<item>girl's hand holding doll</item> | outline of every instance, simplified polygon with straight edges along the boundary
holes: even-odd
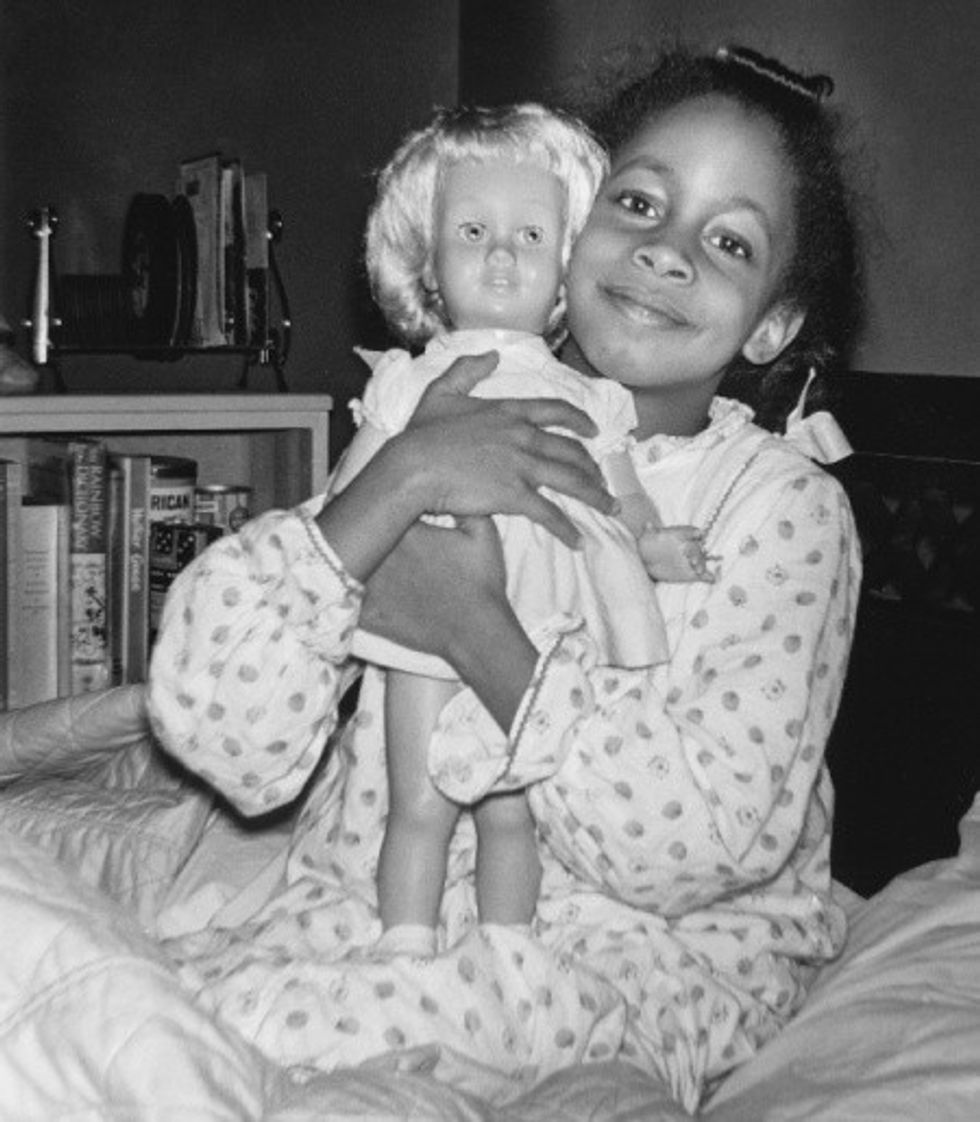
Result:
[[[594,425],[584,412],[563,401],[552,399],[489,400],[467,396],[470,389],[495,368],[496,356],[491,354],[458,360],[428,388],[405,431],[387,442],[349,485],[322,508],[317,520],[321,530],[334,547],[351,576],[365,581],[413,523],[424,513],[450,513],[459,518],[500,513],[525,515],[574,548],[579,531],[558,507],[540,494],[540,488],[550,488],[578,499],[606,514],[617,505],[605,486],[600,469],[577,439],[547,430],[558,427],[585,436],[593,435]]]
[[[574,406],[557,399],[485,399],[468,396],[471,389],[496,368],[497,356],[493,353],[457,360],[448,371],[427,389],[406,431],[391,442],[409,446],[408,459],[419,486],[426,491],[426,513],[450,513],[461,516],[497,513],[526,515],[573,547],[580,535],[563,512],[539,493],[544,486],[578,499],[606,514],[614,508],[614,501],[607,491],[599,468],[579,441],[549,430],[560,427],[588,438],[595,434],[595,424]]]

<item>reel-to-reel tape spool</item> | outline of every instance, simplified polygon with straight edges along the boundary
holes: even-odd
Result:
[[[184,347],[190,343],[197,282],[197,248],[193,217],[188,199],[181,195],[170,201],[164,195],[142,193],[133,196],[124,221],[120,274],[66,274],[57,279],[55,297],[58,310],[60,343],[73,346],[99,346],[132,345],[160,349]]]

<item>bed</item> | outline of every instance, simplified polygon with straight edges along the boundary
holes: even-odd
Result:
[[[715,1122],[972,1120],[980,1110],[980,746],[973,719],[980,668],[980,532],[976,504],[980,484],[980,443],[972,420],[980,414],[980,380],[853,374],[837,379],[836,411],[858,452],[835,469],[850,493],[862,537],[867,570],[848,685],[828,753],[837,788],[834,870],[852,923],[847,948],[818,977],[805,1007],[788,1028],[724,1083],[702,1112]],[[50,1122],[55,1119],[175,1120],[450,1119],[462,1122],[653,1122],[688,1117],[650,1076],[629,1064],[613,1062],[566,1069],[504,1106],[495,1106],[387,1059],[328,1075],[279,1071],[187,999],[152,933],[174,933],[204,910],[217,922],[234,923],[276,882],[289,825],[288,817],[250,826],[235,819],[158,751],[147,728],[141,687],[133,685],[0,715],[0,1122]]]

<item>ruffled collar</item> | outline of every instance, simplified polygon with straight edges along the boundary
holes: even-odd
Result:
[[[681,448],[698,452],[707,450],[728,439],[753,421],[754,413],[751,407],[737,400],[716,396],[709,405],[709,424],[700,432],[691,436],[679,436],[656,434],[644,440],[635,442],[634,456],[640,462],[656,462],[671,452]],[[806,388],[797,406],[788,417],[784,434],[770,434],[776,439],[781,439],[815,462],[826,464],[837,462],[852,454],[853,449],[843,431],[830,413],[822,410],[803,417]]]
[[[708,424],[700,432],[687,436],[656,434],[635,442],[635,455],[640,461],[655,462],[673,451],[683,448],[694,451],[706,450],[728,440],[732,435],[752,422],[755,412],[748,406],[737,400],[716,396],[709,405]]]

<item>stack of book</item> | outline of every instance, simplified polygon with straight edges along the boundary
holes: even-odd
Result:
[[[0,710],[145,679],[154,634],[170,582],[185,565],[223,531],[218,527],[154,522],[151,516],[154,458],[148,454],[113,454],[101,438],[0,437]]]
[[[178,193],[189,201],[197,247],[196,299],[190,332],[190,343],[206,347],[235,346],[263,347],[267,344],[268,326],[269,219],[267,175],[263,172],[245,173],[240,160],[214,153],[183,161],[179,166]]]

